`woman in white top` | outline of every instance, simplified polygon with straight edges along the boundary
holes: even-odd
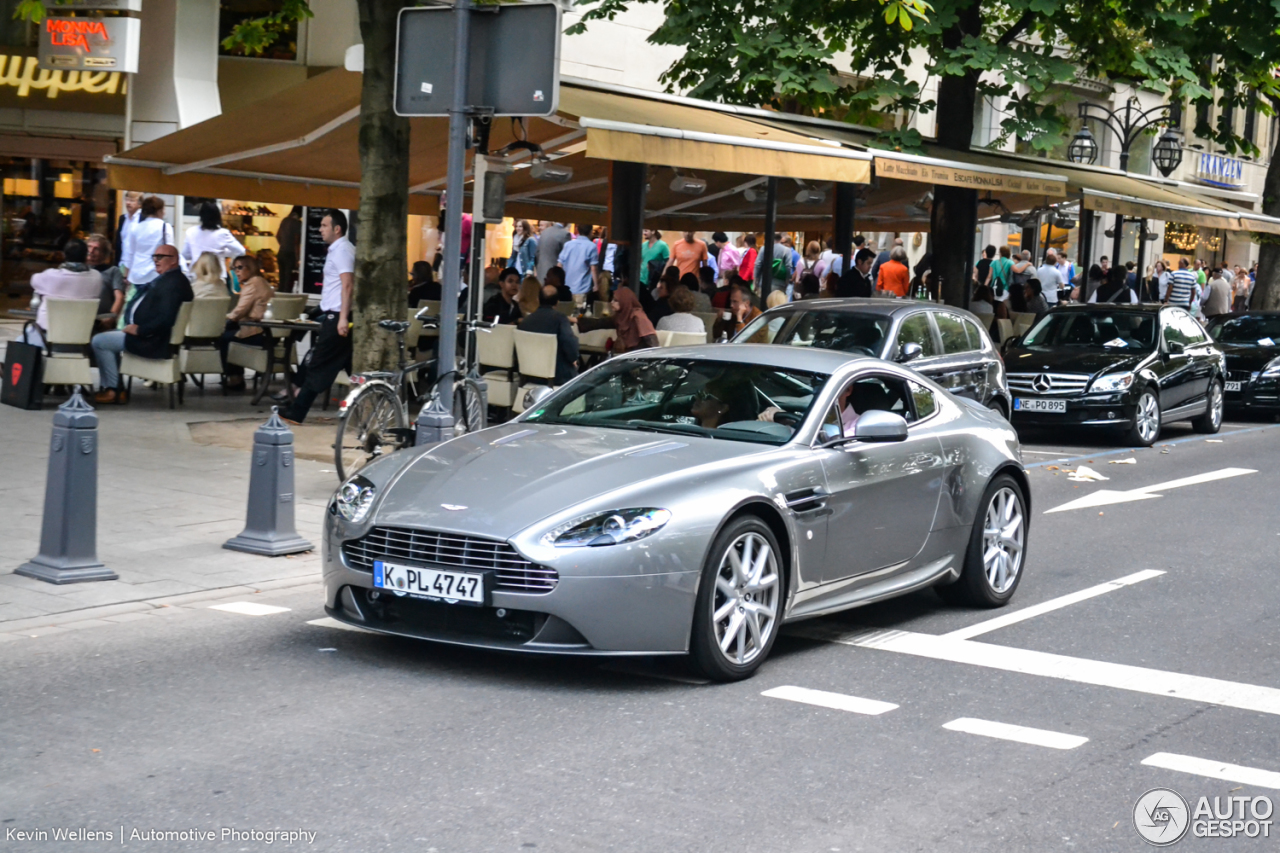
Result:
[[[153,257],[158,247],[173,244],[173,230],[163,218],[165,207],[164,201],[154,195],[143,198],[138,222],[128,228],[120,266],[127,268],[127,281],[133,285],[149,283],[157,277]]]
[[[688,332],[706,335],[706,328],[702,319],[695,316],[691,313],[695,305],[695,299],[689,288],[683,285],[677,285],[672,291],[668,298],[668,304],[674,313],[661,318],[656,325],[657,331]]]
[[[223,265],[219,259],[213,253],[207,252],[200,255],[192,266],[191,271],[194,277],[191,284],[194,298],[222,297],[228,295],[227,287],[221,276]]]
[[[207,201],[201,204],[199,211],[200,225],[191,227],[186,233],[184,244],[181,251],[181,261],[183,269],[190,277],[192,262],[207,252],[218,258],[232,259],[247,254],[245,247],[222,224],[221,211],[216,204]],[[225,280],[226,276],[225,265],[220,263],[221,277]]]

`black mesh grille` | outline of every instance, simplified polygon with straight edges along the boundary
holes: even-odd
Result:
[[[362,538],[343,543],[343,552],[349,567],[365,571],[372,571],[374,560],[402,561],[467,570],[495,570],[495,588],[521,592],[540,593],[552,591],[558,582],[558,571],[533,564],[524,558],[507,542],[417,529],[392,527],[375,527]]]
[[[1235,381],[1248,382],[1251,377],[1251,371],[1232,370],[1227,371],[1227,381]]]

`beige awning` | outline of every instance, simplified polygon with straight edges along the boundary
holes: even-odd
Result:
[[[1064,176],[996,167],[987,167],[958,160],[895,154],[876,154],[874,162],[877,176],[888,177],[925,183],[964,187],[991,193],[1007,193],[1061,197],[1066,196],[1066,180]]]

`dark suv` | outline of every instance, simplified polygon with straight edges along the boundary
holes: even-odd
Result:
[[[1015,339],[1005,353],[1009,387],[1014,396],[1012,423],[1016,426],[1099,427],[1121,432],[1134,446],[1150,446],[1158,438],[1163,423],[1189,419],[1197,431],[1216,434],[1222,422],[1225,367],[1224,356],[1198,322],[1183,308],[1157,305],[1090,305],[1070,305],[1053,309],[1020,340]]]
[[[914,300],[849,298],[807,300],[789,303],[770,310],[754,320],[732,339],[737,343],[764,343],[835,350],[900,362],[926,376],[957,396],[968,397],[1008,417],[1011,411],[1011,401],[1000,356],[987,331],[974,315],[959,309]]]

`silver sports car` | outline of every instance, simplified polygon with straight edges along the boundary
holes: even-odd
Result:
[[[688,654],[711,679],[746,678],[764,662],[782,625],[936,585],[945,599],[989,607],[1007,604],[1023,576],[1031,498],[1015,432],[1002,417],[896,364],[832,351],[732,344],[648,350],[611,359],[565,385],[512,422],[419,451],[403,451],[378,460],[344,483],[327,508],[323,560],[328,613],[338,620],[385,633],[488,648],[532,652],[607,655]]]

